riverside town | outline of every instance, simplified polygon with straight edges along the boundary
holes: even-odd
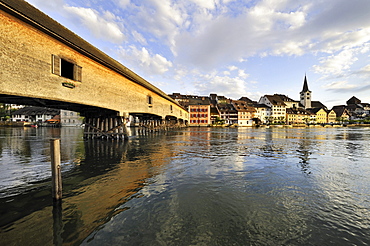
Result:
[[[189,126],[221,126],[240,127],[263,126],[328,126],[341,126],[350,124],[360,126],[365,126],[370,123],[370,103],[365,103],[354,96],[349,99],[344,105],[337,105],[329,109],[322,102],[311,100],[313,94],[308,87],[307,77],[305,75],[303,84],[303,88],[299,95],[300,100],[295,100],[286,95],[282,94],[265,95],[260,98],[258,102],[252,100],[247,97],[242,97],[238,100],[234,100],[221,95],[211,94],[208,96],[186,95],[175,93],[168,95],[189,111]],[[2,104],[0,113],[3,121],[14,122],[19,125],[60,126],[77,126],[83,124],[83,117],[79,117],[79,113],[70,111],[35,107],[23,107],[19,105],[6,104]],[[132,117],[128,117],[128,124],[133,126],[139,123],[139,119]]]
[[[246,97],[242,97],[238,100],[229,99],[212,93],[209,97],[204,96],[182,95],[178,93],[174,93],[169,95],[183,106],[188,109],[190,117],[189,122],[190,126],[216,126],[220,125],[225,126],[236,126],[240,127],[249,126],[281,125],[292,126],[316,125],[329,126],[334,126],[352,124],[370,124],[370,103],[362,103],[361,100],[354,96],[347,101],[345,105],[338,105],[329,109],[321,102],[312,100],[312,92],[308,87],[307,77],[305,75],[303,84],[303,88],[299,95],[300,100],[295,100],[283,94],[265,95],[260,98],[258,102],[253,101]]]

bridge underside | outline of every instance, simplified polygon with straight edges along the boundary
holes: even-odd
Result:
[[[91,115],[98,116],[117,115],[117,112],[112,110],[91,106],[87,105],[77,104],[67,102],[51,100],[36,98],[17,96],[0,94],[0,102],[3,103],[23,105],[28,105],[32,106],[45,107],[51,108],[68,110],[78,112],[83,116],[87,116]]]
[[[111,110],[92,106],[59,101],[36,98],[0,94],[0,102],[3,103],[25,105],[44,107],[68,110],[78,112],[85,117],[85,125],[84,134],[85,138],[102,138],[125,139],[128,137],[127,124],[129,118],[121,116],[120,117],[118,112]],[[185,126],[188,124],[184,120],[171,116],[164,117],[152,114],[132,112],[128,114],[139,121],[135,123],[131,126],[138,127],[138,132],[144,133],[162,131]]]

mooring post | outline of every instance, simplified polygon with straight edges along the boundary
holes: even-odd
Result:
[[[51,139],[50,141],[51,159],[52,179],[52,195],[54,200],[60,200],[62,197],[62,183],[61,168],[61,164],[60,143],[60,139]]]

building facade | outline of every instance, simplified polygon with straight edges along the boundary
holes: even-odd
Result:
[[[83,119],[78,112],[71,111],[67,110],[61,110],[60,113],[60,122],[61,126],[79,126],[83,123]]]
[[[255,112],[256,112],[255,108],[247,105],[247,102],[239,100],[232,100],[232,104],[236,110],[238,114],[238,120],[237,122],[238,126],[244,127],[245,126],[252,126],[254,125],[254,121],[253,119],[255,116]]]
[[[204,97],[202,98],[197,98],[189,99],[188,112],[189,110],[189,126],[207,126],[211,124],[211,107],[209,99]]]
[[[276,94],[274,95],[266,95],[260,98],[259,102],[257,103],[266,105],[270,108],[270,112],[266,119],[266,123],[277,123],[277,124],[281,123],[285,124],[286,120],[286,105],[282,99]]]
[[[288,108],[287,110],[286,108],[287,116],[287,124],[302,124],[309,123],[311,120],[311,113],[306,110],[302,108]]]

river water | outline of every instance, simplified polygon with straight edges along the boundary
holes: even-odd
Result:
[[[220,245],[370,245],[370,128],[345,128],[190,128],[164,133],[131,136],[128,141],[94,140],[84,140],[81,128],[0,128],[0,245]],[[51,195],[49,142],[50,138],[61,138],[63,189],[63,201],[61,206],[53,206]]]

